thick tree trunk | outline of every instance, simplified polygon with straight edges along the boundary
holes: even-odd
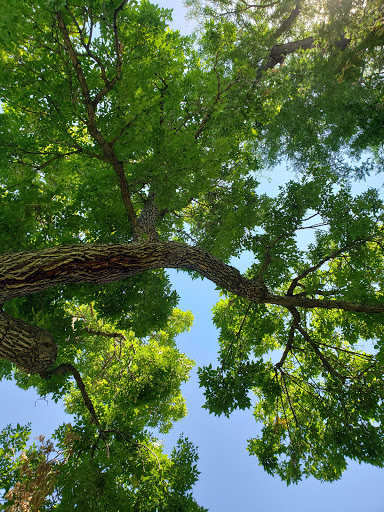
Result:
[[[57,352],[57,347],[51,334],[45,330],[19,319],[16,319],[2,312],[0,314],[0,357],[5,359],[13,363],[27,373],[38,373],[46,371],[56,360]]]
[[[130,244],[81,244],[70,246],[59,246],[35,252],[12,253],[0,255],[0,304],[12,298],[35,293],[53,286],[84,282],[98,284],[102,284],[126,278],[142,272],[159,268],[171,268],[191,270],[212,281],[220,287],[256,303],[267,303],[279,305],[287,308],[296,307],[338,309],[357,312],[376,313],[384,313],[384,305],[353,304],[335,300],[313,299],[295,295],[279,296],[270,293],[263,284],[243,277],[237,269],[224,263],[199,247],[192,247],[175,242],[139,242]],[[29,373],[41,373],[48,369],[55,359],[56,349],[52,338],[49,333],[2,313],[0,319],[0,356],[13,362]]]

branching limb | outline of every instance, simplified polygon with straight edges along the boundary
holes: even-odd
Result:
[[[297,311],[293,308],[291,308],[293,312],[293,321],[292,319],[289,335],[288,341],[282,356],[280,360],[276,365],[275,363],[275,369],[281,369],[289,353],[292,349],[293,342],[294,338],[294,334],[298,324],[300,320],[300,316],[299,316]]]
[[[284,386],[283,385],[285,392],[290,408],[295,421],[296,427],[300,426],[299,425],[298,419],[297,419],[294,407],[293,407],[288,389],[285,378],[285,373],[280,368],[280,374],[281,372],[282,379]]]
[[[315,265],[308,268],[299,275],[293,279],[286,293],[287,296],[292,296],[295,289],[299,284],[300,279],[301,280],[311,273],[312,273],[319,269],[325,263],[335,258],[340,255],[348,249],[352,248],[353,246],[360,245],[366,242],[368,239],[360,240],[355,241],[351,244],[345,246],[339,249],[334,251],[330,254],[326,256],[322,259]]]
[[[96,107],[100,96],[101,90],[93,101],[92,100],[87,82],[80,62],[70,39],[67,27],[60,11],[55,14],[63,38],[65,47],[70,57],[73,66],[76,72],[81,89],[84,101],[87,108],[88,119],[87,120],[87,127],[90,134],[100,147],[104,155],[112,166],[118,178],[123,201],[133,232],[137,231],[137,216],[132,203],[128,183],[125,174],[123,164],[118,158],[113,148],[98,129],[96,119]],[[121,5],[119,9],[115,11],[115,22],[118,11],[122,9],[126,2],[125,0]],[[103,95],[108,92],[107,90]]]
[[[101,59],[90,50],[90,45],[85,42],[85,36],[75,16],[70,9],[68,5],[65,6],[66,10],[70,15],[78,31],[81,43],[86,53],[84,54],[88,56],[99,66],[101,75],[103,80],[106,85],[110,83],[107,76],[105,67]]]
[[[296,329],[302,334],[303,338],[307,341],[321,361],[325,369],[332,375],[338,379],[344,384],[346,379],[346,377],[340,374],[333,366],[320,350],[317,345],[312,339],[307,332],[302,326],[298,324]]]

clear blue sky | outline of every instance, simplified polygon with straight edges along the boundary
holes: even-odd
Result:
[[[247,439],[256,435],[260,430],[250,411],[235,412],[229,419],[213,417],[201,408],[204,398],[194,371],[191,379],[183,388],[189,411],[188,417],[178,423],[165,441],[166,451],[170,451],[172,444],[183,431],[199,448],[199,459],[200,480],[196,486],[194,494],[198,502],[213,512],[332,512],[384,512],[383,488],[384,484],[384,471],[370,466],[351,463],[341,480],[332,484],[322,484],[312,479],[287,488],[279,479],[268,476],[259,466],[256,458],[248,456],[246,451]],[[180,308],[191,309],[196,319],[190,332],[179,337],[178,348],[196,361],[197,365],[215,364],[218,346],[217,332],[211,322],[211,308],[218,299],[218,293],[211,282],[198,280],[192,281],[189,276],[180,272],[171,272],[173,282],[181,298]],[[32,421],[33,435],[51,435],[57,426],[70,419],[63,412],[63,408],[52,401],[39,400],[33,391],[22,391],[9,382],[5,381],[0,383],[2,403],[0,418],[0,429],[9,423],[22,423]],[[187,34],[193,25],[184,22],[184,11],[181,0],[159,1],[162,6],[175,9],[175,26]],[[287,180],[281,169],[275,171],[273,183],[264,185],[272,192],[277,189],[275,184]],[[239,269],[244,269],[246,257],[239,264]]]

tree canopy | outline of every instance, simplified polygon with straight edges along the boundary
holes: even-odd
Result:
[[[177,349],[176,335],[190,328],[192,315],[177,308],[178,297],[165,270],[172,267],[213,281],[223,294],[212,315],[219,332],[219,366],[198,368],[209,412],[229,416],[234,409],[253,409],[256,420],[263,423],[262,435],[249,440],[248,448],[268,473],[278,475],[289,484],[310,476],[327,482],[339,479],[350,458],[383,467],[384,263],[383,201],[380,190],[364,187],[356,195],[351,186],[382,169],[384,18],[382,0],[260,0],[258,4],[220,0],[186,2],[201,25],[196,35],[186,37],[167,26],[172,13],[145,0],[8,0],[0,11],[0,227],[0,374],[23,388],[35,387],[42,396],[52,392],[74,416],[74,424],[59,427],[52,440],[27,445],[29,426],[8,426],[0,435],[2,510],[47,510],[202,511],[190,492],[198,476],[196,447],[183,437],[170,455],[165,455],[153,429],[165,433],[187,413],[179,385],[186,380],[194,363]],[[273,197],[257,190],[267,171],[283,162],[291,168],[290,178]],[[248,254],[250,266],[243,275],[230,263],[239,255]],[[299,243],[298,233],[310,233],[308,244]]]

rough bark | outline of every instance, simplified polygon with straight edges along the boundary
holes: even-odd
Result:
[[[21,369],[27,373],[39,373],[46,370],[55,362],[57,354],[57,347],[51,334],[45,330],[19,319],[16,319],[0,311],[0,357],[5,359],[15,364]]]
[[[225,289],[255,302],[264,302],[266,290],[263,284],[257,283],[243,277],[237,269],[221,261],[202,249],[175,242],[140,242],[129,244],[81,244],[69,246],[59,246],[36,252],[13,253],[0,255],[0,304],[12,298],[35,293],[53,286],[84,282],[98,284],[103,284],[122,279],[150,270],[161,268],[169,268],[193,270]]]
[[[277,44],[272,47],[270,53],[266,62],[262,69],[265,71],[269,69],[273,69],[276,65],[282,63],[287,55],[294,53],[300,50],[304,51],[313,48],[316,44],[316,39],[311,36],[304,39],[290,42],[282,44]],[[351,40],[343,37],[333,43],[335,47],[336,47],[343,51],[347,48]]]
[[[72,283],[87,283],[102,284],[126,278],[150,270],[161,268],[170,268],[191,270],[210,280],[220,287],[256,303],[268,303],[282,306],[288,309],[295,307],[337,309],[348,311],[370,313],[384,313],[384,305],[376,305],[349,303],[336,300],[314,299],[296,295],[285,295],[279,296],[269,292],[263,283],[244,278],[237,269],[224,263],[199,247],[194,247],[175,242],[140,242],[129,244],[81,244],[69,246],[59,246],[35,252],[12,253],[0,255],[0,304],[12,298],[23,296],[38,292],[53,286],[60,286]],[[53,340],[49,333],[23,322],[2,314],[0,321],[0,337],[1,349],[0,356],[13,362],[30,373],[39,373],[47,369],[53,362],[56,353]]]

